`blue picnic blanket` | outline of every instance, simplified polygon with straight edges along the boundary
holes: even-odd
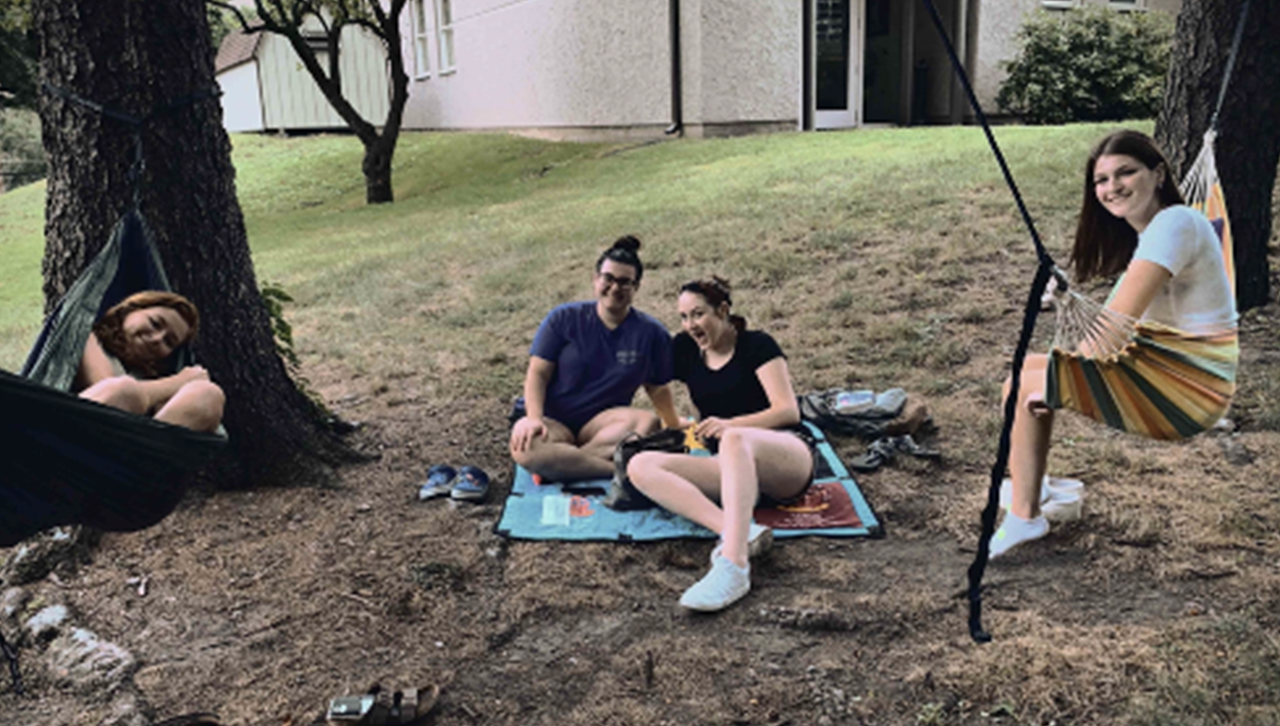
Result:
[[[515,539],[593,541],[646,541],[683,538],[714,538],[716,534],[686,519],[659,508],[617,512],[601,503],[609,489],[609,480],[570,483],[536,483],[528,470],[516,466],[512,487],[495,530],[498,534]],[[756,521],[774,528],[776,538],[810,536],[845,537],[883,537],[882,526],[851,474],[820,430],[807,423],[817,442],[819,465],[814,484],[801,502],[776,509],[756,509]]]

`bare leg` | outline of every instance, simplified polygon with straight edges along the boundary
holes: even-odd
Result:
[[[753,509],[762,490],[774,497],[784,499],[801,492],[810,479],[813,462],[808,446],[796,436],[785,432],[750,428],[730,428],[721,438],[718,457],[721,461],[720,497],[724,511],[724,525],[720,533],[724,543],[723,557],[740,566],[745,566],[748,560],[748,538]]]
[[[1034,413],[1026,407],[1029,400],[1042,402],[1046,384],[1047,355],[1029,355],[1025,362],[1011,435],[1010,468],[1012,483],[1012,500],[1010,511],[1026,520],[1040,516],[1040,487],[1047,468],[1047,458],[1050,450],[1053,419],[1053,410],[1041,406],[1036,408]],[[1007,399],[1011,381],[1005,383],[1004,394]]]
[[[79,396],[93,401],[138,415],[145,415],[147,411],[146,397],[135,379],[128,376],[118,376],[104,379],[80,392]]]
[[[639,490],[663,508],[687,518],[714,532],[721,533],[724,527],[724,512],[717,503],[720,495],[721,462],[718,457],[713,457],[653,452],[642,452],[632,457],[627,468],[628,477]]]
[[[554,420],[543,418],[547,429],[546,439],[534,438],[526,450],[521,451],[511,448],[511,454],[516,463],[530,471],[553,481],[562,481],[580,478],[592,478],[592,474],[580,475],[583,470],[590,472],[595,462],[588,460],[576,444],[573,434],[564,424]]]
[[[611,477],[614,471],[612,456],[618,442],[630,431],[645,434],[653,432],[659,424],[656,416],[650,412],[627,407],[618,407],[601,412],[585,424],[576,438],[564,424],[546,418],[548,433],[546,440],[535,439],[526,451],[512,451],[512,456],[518,464],[550,481],[576,481]]]
[[[225,403],[225,395],[220,387],[208,380],[193,380],[183,385],[157,412],[155,418],[161,421],[199,431],[210,432],[216,430],[221,422]]]
[[[741,567],[747,564],[749,527],[755,505],[761,491],[778,498],[794,496],[804,488],[811,474],[812,458],[807,446],[798,438],[788,433],[762,429],[741,428],[728,430],[720,443],[718,456],[706,457],[648,452],[638,454],[629,463],[628,474],[635,486],[665,509],[684,516],[721,535],[724,542],[723,556]]]
[[[612,457],[617,444],[629,433],[633,432],[644,436],[659,430],[661,422],[653,412],[627,407],[620,407],[603,411],[584,425],[578,436],[578,443],[584,453],[610,462],[609,474],[613,474]]]

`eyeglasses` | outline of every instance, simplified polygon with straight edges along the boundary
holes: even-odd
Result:
[[[616,286],[622,289],[630,289],[635,287],[638,282],[634,279],[625,277],[620,278],[616,277],[609,273],[605,272],[599,274],[606,286]]]

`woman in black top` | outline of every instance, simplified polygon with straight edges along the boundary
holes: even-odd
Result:
[[[799,433],[800,416],[784,355],[775,341],[765,332],[746,330],[744,319],[731,313],[730,283],[715,277],[685,284],[678,299],[683,331],[673,341],[674,377],[684,382],[701,417],[695,432],[716,455],[712,457],[651,452],[639,453],[628,463],[627,474],[634,485],[661,506],[721,534],[721,542],[712,553],[712,568],[706,576],[683,594],[681,604],[690,609],[706,611],[722,610],[750,591],[749,557],[771,544],[771,530],[751,522],[752,512],[760,496],[786,502],[802,495],[812,480],[814,465],[812,450]]]

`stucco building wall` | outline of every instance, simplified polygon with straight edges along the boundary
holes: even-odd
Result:
[[[428,0],[430,77],[411,80],[411,95],[405,118],[408,127],[447,129],[561,127],[665,126],[669,121],[670,96],[666,1],[658,0],[453,0],[454,70],[441,73],[432,0]]]
[[[441,71],[435,2],[424,0],[428,69],[421,68],[411,40],[418,3],[411,2],[405,20],[405,58],[412,80],[405,122],[409,128],[450,129],[504,128],[563,138],[589,138],[593,135],[659,136],[673,122],[669,0],[452,0],[454,69]],[[772,125],[795,128],[799,117],[801,4],[764,0],[683,0],[681,9],[682,119],[690,135],[732,133],[730,126],[755,130]]]

